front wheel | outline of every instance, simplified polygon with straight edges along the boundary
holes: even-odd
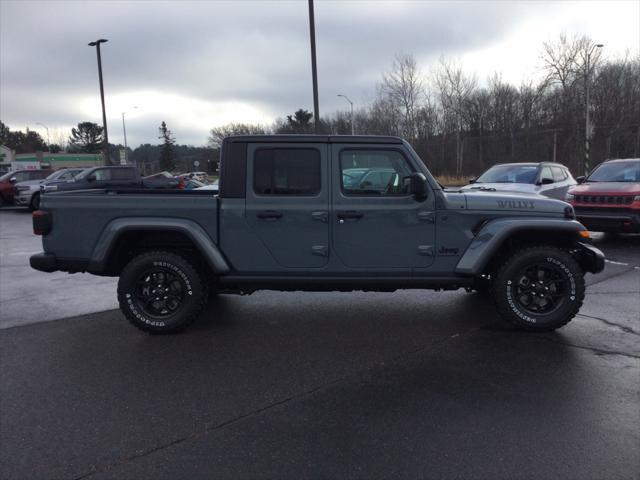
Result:
[[[494,278],[492,290],[497,309],[502,317],[519,328],[534,331],[550,331],[564,326],[577,314],[584,300],[585,290],[584,273],[578,263],[567,251],[551,246],[538,246],[521,249],[515,252],[502,264]]]
[[[39,209],[40,205],[40,194],[41,193],[37,192],[32,195],[32,196],[29,207],[31,211],[34,211]]]
[[[154,334],[176,333],[185,329],[201,313],[207,298],[208,290],[200,274],[187,257],[167,251],[151,251],[134,257],[125,267],[121,273],[118,285],[118,299],[121,311],[134,326],[146,332]]]

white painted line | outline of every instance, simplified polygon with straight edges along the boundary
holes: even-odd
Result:
[[[627,263],[619,262],[605,259],[605,262],[608,263],[616,265],[631,267],[636,270],[640,270],[640,266],[633,266]]]
[[[608,263],[618,265],[625,266],[629,266],[629,264],[621,262],[614,261],[606,259],[605,262]]]

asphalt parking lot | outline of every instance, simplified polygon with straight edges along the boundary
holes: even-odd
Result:
[[[604,273],[587,276],[587,299],[578,317],[564,328],[549,334],[521,333],[503,325],[483,296],[461,292],[440,293],[411,290],[393,293],[287,293],[261,292],[245,297],[223,295],[213,301],[199,321],[183,335],[152,337],[135,330],[116,309],[115,280],[84,275],[42,274],[28,268],[28,255],[40,250],[40,238],[31,235],[30,215],[15,209],[0,212],[0,478],[458,478],[505,479],[521,478],[640,479],[640,236],[597,236],[596,242],[609,258]]]

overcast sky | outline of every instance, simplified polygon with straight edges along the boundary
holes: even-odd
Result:
[[[26,1],[0,0],[0,119],[13,129],[33,128],[46,137],[38,122],[48,126],[54,142],[56,130],[66,132],[81,120],[102,124],[95,50],[86,43],[103,37],[102,56],[110,142],[123,144],[122,111],[126,111],[128,146],[157,142],[157,127],[164,119],[180,144],[205,145],[208,129],[231,122],[268,123],[299,108],[313,109],[311,82],[307,1],[56,1]],[[558,38],[560,33],[585,35],[605,44],[603,53],[610,58],[623,56],[627,50],[637,55],[640,48],[640,1],[537,2],[429,1],[399,2],[365,1],[315,1],[320,114],[349,106],[336,94],[347,94],[359,107],[371,101],[382,72],[389,68],[395,52],[413,53],[424,73],[436,64],[441,54],[456,60],[481,80],[496,71],[515,84],[539,74],[542,42]]]

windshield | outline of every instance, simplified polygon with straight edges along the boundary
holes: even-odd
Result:
[[[640,160],[636,161],[604,163],[596,168],[587,179],[588,182],[640,182]]]
[[[499,165],[492,167],[488,170],[477,179],[475,183],[519,183],[532,184],[536,181],[538,165]]]

